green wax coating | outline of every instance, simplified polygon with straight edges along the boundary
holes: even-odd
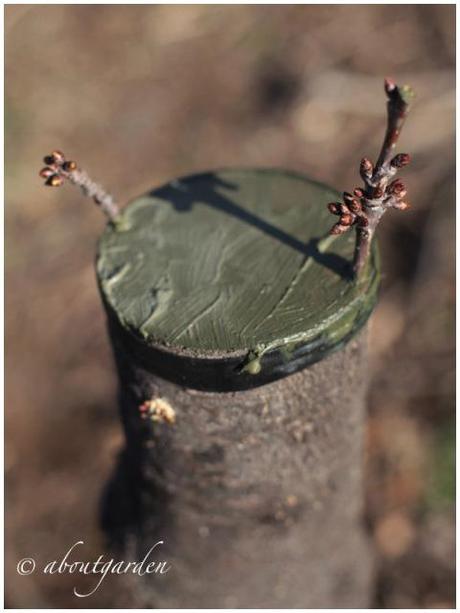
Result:
[[[336,344],[351,331],[358,314],[373,307],[377,287],[376,252],[358,283],[352,280],[349,272],[354,250],[355,230],[340,236],[329,236],[328,231],[337,220],[327,209],[327,203],[341,198],[336,191],[299,174],[273,169],[230,169],[178,179],[131,202],[124,211],[118,227],[108,226],[100,240],[97,264],[99,284],[106,303],[122,326],[151,344],[172,348],[195,356],[213,356],[249,352],[256,359],[271,349],[282,348],[288,356],[294,348],[321,336]]]

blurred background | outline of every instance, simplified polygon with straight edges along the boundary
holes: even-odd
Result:
[[[358,163],[363,155],[376,159],[385,123],[383,76],[413,85],[418,95],[398,149],[412,153],[415,161],[402,173],[414,208],[407,212],[390,212],[379,227],[384,275],[380,301],[371,323],[371,369],[366,466],[366,525],[378,551],[378,576],[373,597],[375,608],[454,607],[454,121],[455,7],[451,5],[213,5],[10,5],[5,8],[6,56],[6,495],[6,606],[17,608],[129,607],[128,596],[116,586],[103,585],[91,599],[74,598],[72,586],[85,586],[84,578],[66,575],[19,577],[15,564],[26,555],[52,561],[77,540],[85,540],[84,560],[96,559],[103,551],[103,536],[98,529],[98,507],[102,487],[110,475],[123,440],[116,409],[116,380],[94,273],[95,243],[105,223],[99,211],[72,188],[45,189],[37,175],[43,156],[57,147],[83,166],[124,202],[176,176],[222,166],[278,166],[300,171],[342,190],[358,185]]]

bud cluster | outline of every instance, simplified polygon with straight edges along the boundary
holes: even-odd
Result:
[[[359,168],[359,173],[364,184],[362,188],[358,187],[353,190],[353,194],[344,191],[343,202],[328,203],[328,209],[333,214],[339,216],[339,221],[331,228],[330,233],[334,235],[343,234],[353,226],[358,230],[357,242],[361,241],[364,235],[370,240],[383,213],[389,208],[404,210],[410,206],[404,199],[407,194],[407,190],[403,182],[398,179],[393,180],[394,175],[402,168],[408,165],[411,159],[409,154],[403,152],[393,156],[393,151],[409,107],[410,100],[413,96],[412,90],[407,87],[398,87],[391,79],[385,79],[384,87],[388,100],[388,123],[387,130],[378,161],[374,164],[367,158],[362,158]],[[358,272],[364,263],[360,261],[354,267]],[[358,231],[368,228],[364,233]]]
[[[336,235],[341,234],[349,230],[351,226],[356,225],[362,228],[368,226],[368,220],[363,211],[361,199],[359,196],[363,192],[358,187],[352,195],[347,192],[342,193],[344,202],[334,202],[328,204],[328,208],[331,213],[339,216],[339,221],[334,225],[330,231],[330,234]]]
[[[57,187],[63,184],[65,178],[69,178],[69,174],[77,169],[77,164],[73,161],[66,160],[64,154],[60,151],[56,150],[49,155],[45,156],[44,161],[47,166],[41,169],[38,175],[45,180],[45,185],[55,187]]]
[[[368,210],[380,206],[385,209],[390,207],[405,211],[410,205],[403,200],[407,194],[407,190],[403,182],[397,179],[386,185],[389,178],[400,168],[407,165],[410,161],[410,154],[403,153],[395,156],[390,163],[391,170],[385,180],[381,181],[376,186],[372,185],[374,167],[371,161],[366,158],[362,159],[360,165],[360,174],[365,184],[364,188],[356,187],[353,191],[353,195],[347,192],[343,192],[343,202],[332,202],[327,205],[330,212],[340,217],[339,221],[331,228],[330,234],[335,235],[343,234],[353,226],[364,228],[369,225]]]

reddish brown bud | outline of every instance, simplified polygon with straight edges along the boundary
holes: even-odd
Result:
[[[45,184],[49,186],[56,187],[62,185],[63,181],[63,180],[60,176],[56,175],[51,175],[47,180]]]
[[[391,166],[397,168],[401,168],[409,164],[411,160],[411,156],[409,154],[405,153],[400,153],[395,156],[390,162]]]
[[[356,197],[361,198],[364,196],[364,193],[362,189],[357,187],[353,191],[353,193]]]
[[[384,192],[383,188],[379,187],[375,187],[373,191],[373,195],[372,197],[377,199],[382,197],[384,193]]]
[[[341,202],[328,202],[330,203],[326,206],[333,215],[341,215],[341,214],[346,212],[346,210],[344,206]]]
[[[51,157],[53,158],[54,162],[58,164],[62,164],[65,160],[65,156],[64,155],[61,151],[57,150],[56,150],[52,152]]]
[[[410,208],[411,208],[411,206],[408,202],[400,201],[394,201],[392,204],[393,208],[395,208],[399,210],[406,210]]]
[[[332,202],[327,205],[328,209],[331,213],[336,215],[340,215],[341,212],[339,206],[340,208],[340,203],[339,203]]]
[[[348,204],[349,208],[352,213],[356,214],[362,211],[362,206],[360,202],[360,201],[355,198],[353,198],[353,200]]]
[[[372,162],[368,159],[364,157],[361,161],[360,166],[360,174],[364,181],[369,180],[372,176],[373,170],[373,166]]]
[[[396,86],[395,82],[391,79],[387,77],[387,78],[384,79],[384,87],[385,91],[387,94],[388,95],[394,91],[396,87]]]
[[[387,189],[387,193],[393,195],[400,197],[404,197],[404,196],[407,192],[406,188],[404,184],[401,180],[397,179],[391,183],[390,184]]]
[[[39,176],[42,178],[46,179],[50,177],[55,174],[55,171],[52,169],[48,167],[47,167],[40,169]]]
[[[354,216],[350,213],[345,213],[347,214],[342,214],[340,218],[340,225],[345,226],[350,226],[353,224],[354,220]]]
[[[77,167],[77,165],[75,161],[67,161],[63,163],[63,169],[68,172],[71,171],[75,170]]]

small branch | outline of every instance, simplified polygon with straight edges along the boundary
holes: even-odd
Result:
[[[348,231],[352,226],[356,226],[356,241],[353,265],[353,270],[356,278],[361,273],[369,256],[372,240],[377,226],[384,213],[390,208],[402,210],[409,208],[409,204],[403,200],[407,193],[406,187],[399,179],[391,181],[399,169],[407,165],[411,161],[408,153],[400,153],[393,157],[394,149],[409,109],[410,102],[413,97],[413,92],[408,86],[398,87],[393,81],[385,79],[385,91],[388,97],[387,108],[388,116],[386,133],[377,162],[374,166],[370,160],[366,158],[361,159],[359,172],[364,184],[363,188],[358,187],[354,189],[353,195],[347,192],[343,192],[343,202],[331,203],[327,206],[332,214],[338,215],[340,219],[331,229],[329,233],[337,235]]]
[[[45,185],[55,187],[60,186],[66,180],[79,187],[85,196],[92,198],[111,222],[115,224],[119,216],[119,208],[114,199],[102,186],[92,180],[84,170],[78,168],[76,162],[67,160],[62,152],[58,151],[53,151],[50,155],[45,157],[44,161],[47,166],[41,170],[39,174],[45,181]]]
[[[375,175],[379,175],[383,168],[387,168],[392,156],[409,109],[409,105],[413,97],[413,92],[408,86],[398,87],[391,79],[385,79],[384,85],[386,93],[388,97],[387,108],[387,128],[379,157],[376,164]],[[374,181],[376,177],[373,177]]]

